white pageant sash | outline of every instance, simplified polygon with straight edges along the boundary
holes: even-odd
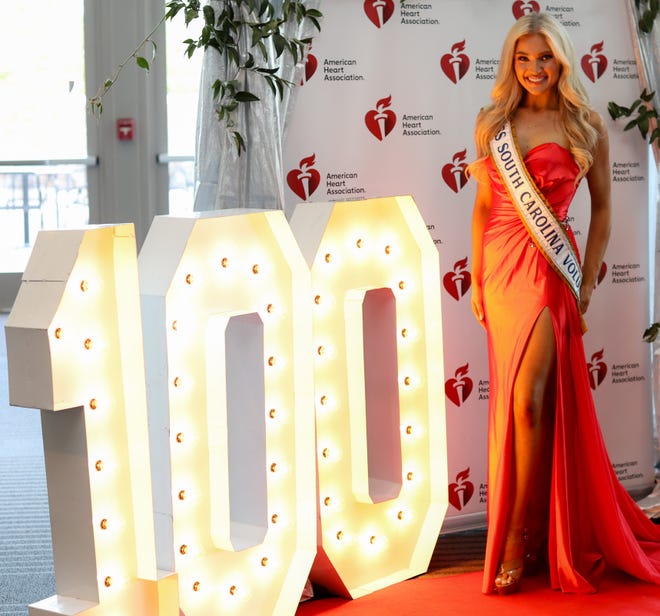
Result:
[[[523,222],[534,242],[552,266],[567,283],[578,301],[582,277],[582,270],[576,253],[562,225],[528,173],[513,136],[511,125],[508,121],[503,129],[490,142],[491,156]]]

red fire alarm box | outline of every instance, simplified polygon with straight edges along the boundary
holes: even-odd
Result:
[[[132,141],[134,138],[134,133],[135,123],[134,119],[130,118],[118,118],[117,121],[117,136],[119,140],[124,141]]]

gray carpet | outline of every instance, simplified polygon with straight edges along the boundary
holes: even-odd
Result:
[[[4,338],[4,325],[7,315],[0,315],[0,616],[27,616],[29,604],[55,595],[55,586],[46,485],[39,410],[10,407],[8,401],[6,345]]]

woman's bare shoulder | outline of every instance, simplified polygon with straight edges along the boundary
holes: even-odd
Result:
[[[592,127],[597,131],[599,135],[604,136],[607,134],[607,131],[605,123],[600,113],[598,113],[595,109],[591,108],[588,111],[587,120]]]

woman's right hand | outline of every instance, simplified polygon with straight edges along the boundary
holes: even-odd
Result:
[[[483,301],[483,295],[481,286],[473,284],[472,287],[471,302],[472,310],[480,325],[485,328],[484,316]]]

